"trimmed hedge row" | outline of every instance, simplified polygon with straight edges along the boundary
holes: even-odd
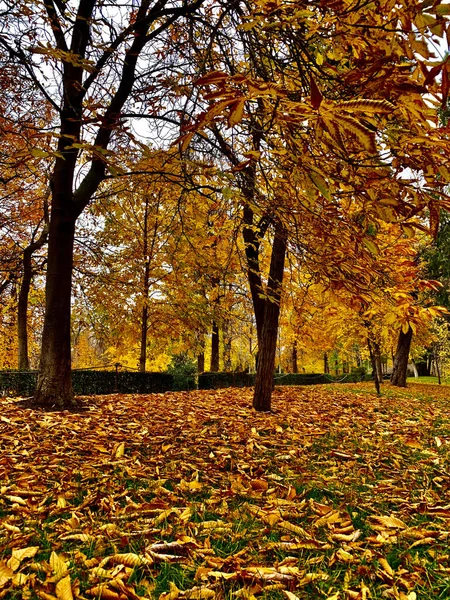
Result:
[[[126,394],[133,393],[158,393],[174,390],[174,376],[166,373],[148,373],[120,371],[80,371],[72,371],[72,381],[75,395],[88,395],[122,393]],[[34,392],[37,380],[37,372],[0,371],[0,393],[4,395],[31,396]]]
[[[161,393],[168,391],[193,390],[197,388],[197,382],[194,376],[179,376],[166,373],[148,373],[121,371],[106,371],[81,370],[72,372],[72,381],[75,395],[95,395],[120,393],[129,394]],[[255,375],[244,372],[206,372],[198,376],[198,389],[202,390],[232,387],[252,387],[255,382]],[[326,374],[305,374],[275,374],[275,385],[309,385],[370,380],[371,376],[358,373],[352,373],[341,376],[333,376]],[[0,395],[33,396],[37,379],[37,372],[0,371]]]

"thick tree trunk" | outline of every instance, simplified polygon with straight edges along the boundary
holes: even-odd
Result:
[[[281,224],[276,224],[266,296],[263,325],[259,342],[258,361],[253,401],[253,407],[258,411],[271,411],[271,398],[274,382],[274,374],[280,305],[287,241],[286,233]]]
[[[219,329],[217,323],[214,321],[212,325],[211,351],[210,372],[219,372]]]
[[[60,211],[53,209],[52,217],[50,225],[48,262],[46,284],[46,301],[40,365],[37,387],[34,399],[36,404],[47,408],[56,407],[70,407],[73,403],[73,394],[71,377],[70,326],[71,304],[71,286],[73,262],[73,248],[75,225],[75,218],[69,218],[61,215]]]
[[[205,370],[205,355],[203,351],[197,356],[197,371],[199,374],[204,372]]]
[[[410,348],[413,333],[411,327],[409,327],[407,333],[404,333],[403,330],[400,330],[397,347],[394,360],[394,365],[392,375],[390,381],[392,385],[400,387],[406,387],[407,367]]]

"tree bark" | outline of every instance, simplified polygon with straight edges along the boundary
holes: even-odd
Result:
[[[39,375],[34,400],[36,405],[48,408],[55,407],[70,407],[73,403],[73,393],[71,377],[70,320],[71,310],[71,288],[73,261],[73,248],[75,225],[75,220],[62,215],[54,209],[50,225],[48,262],[46,284],[46,302]]]
[[[328,354],[325,352],[323,356],[324,366],[324,374],[329,374],[330,371],[329,368]]]
[[[197,371],[199,374],[204,372],[205,370],[205,355],[203,351],[197,356]]]
[[[374,384],[376,389],[377,395],[380,395],[380,381],[379,374],[374,345],[375,347],[375,343],[368,338],[367,337],[367,342],[371,361],[373,372],[374,380]]]
[[[24,371],[29,370],[28,337],[28,325],[27,321],[28,311],[28,301],[32,278],[32,255],[26,248],[22,258],[23,272],[22,281],[20,286],[18,302],[18,369]]]
[[[213,372],[219,372],[219,329],[217,324],[214,320],[212,326],[211,348],[211,352],[210,371]]]
[[[223,331],[223,353],[224,371],[230,372],[232,367],[231,358],[232,342],[231,338],[230,325],[228,318],[223,319],[222,333]]]
[[[383,377],[381,357],[381,351],[379,343],[372,341],[372,349],[374,357],[374,368],[376,371],[378,380],[381,385],[383,378]]]
[[[396,352],[395,354],[393,370],[390,381],[392,385],[399,387],[406,387],[407,370],[408,360],[412,337],[413,333],[411,327],[408,327],[408,332],[404,334],[403,330],[400,330]]]
[[[298,372],[298,357],[297,344],[296,339],[293,343],[292,349],[291,362],[291,367],[292,373],[297,374]]]
[[[267,412],[271,410],[271,399],[274,383],[274,374],[281,295],[286,251],[287,247],[287,236],[282,224],[276,223],[275,232],[265,302],[264,319],[259,343],[258,362],[253,400],[253,407],[258,411],[263,411]]]
[[[30,289],[33,276],[32,259],[33,253],[41,248],[47,243],[49,222],[48,207],[48,198],[51,190],[48,190],[43,202],[43,220],[44,224],[41,233],[37,239],[33,239],[37,233],[38,227],[33,234],[31,242],[23,251],[22,260],[23,275],[19,291],[17,327],[18,327],[18,370],[29,370],[30,366],[28,348],[28,306]]]
[[[147,339],[148,325],[148,302],[149,292],[150,266],[148,230],[149,204],[149,199],[147,195],[145,197],[143,237],[143,242],[142,255],[145,263],[144,270],[144,275],[142,293],[143,304],[141,318],[141,330],[140,351],[139,372],[146,372]],[[157,222],[156,220],[155,229],[155,234],[156,236]]]

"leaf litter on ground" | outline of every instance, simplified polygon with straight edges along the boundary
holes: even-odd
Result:
[[[273,413],[256,413],[251,407],[251,389],[234,389],[142,395],[85,397],[82,412],[45,412],[22,407],[17,399],[1,399],[0,510],[0,598],[49,600],[98,599],[106,600],[260,598],[286,599],[321,598],[331,600],[383,598],[402,600],[450,597],[450,478],[448,467],[450,444],[450,388],[420,385],[398,390],[384,385],[384,396],[376,397],[367,383],[336,386],[287,387],[274,390]]]

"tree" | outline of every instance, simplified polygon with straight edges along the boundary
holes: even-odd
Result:
[[[259,204],[263,220],[277,215],[290,234],[295,236],[304,219],[314,223],[317,236],[323,224],[336,235],[342,223],[354,221],[355,238],[348,237],[349,244],[343,253],[360,254],[352,249],[355,244],[376,254],[376,244],[365,224],[372,219],[401,222],[405,232],[410,235],[414,227],[424,227],[416,216],[429,209],[431,230],[436,226],[439,202],[445,204],[441,191],[449,175],[444,164],[448,142],[433,110],[423,96],[436,97],[435,104],[445,103],[448,92],[448,61],[436,61],[431,70],[427,64],[434,57],[426,42],[434,35],[443,36],[447,29],[446,10],[439,1],[427,6],[415,2],[413,8],[382,1],[375,12],[371,3],[352,6],[350,10],[342,3],[319,3],[314,6],[300,0],[296,2],[267,3],[244,9],[241,4],[241,43],[232,59],[216,48],[208,65],[211,70],[196,82],[205,88],[204,98],[210,102],[186,130],[182,148],[188,145],[197,131],[233,127],[233,133],[222,133],[226,143],[239,155],[232,168],[247,177],[246,189],[241,189],[251,212]],[[267,173],[277,169],[277,190],[285,188],[285,194],[264,194],[269,201],[262,209],[262,194],[254,194],[255,189],[267,191]],[[261,410],[270,410],[270,394],[259,402],[255,393],[254,403]],[[254,142],[250,147],[236,146],[245,134]],[[249,229],[261,238],[259,224],[250,221]],[[257,324],[262,313],[257,299],[254,303]],[[414,174],[412,178],[405,177],[405,168]],[[254,278],[255,269],[250,268],[249,279]],[[443,72],[442,83],[436,77]],[[254,252],[254,242],[247,246]],[[335,270],[346,267],[338,263]]]
[[[125,134],[123,114],[128,102],[138,103],[148,98],[150,86],[140,79],[143,69],[148,83],[159,66],[163,50],[170,37],[171,26],[179,19],[187,18],[198,10],[204,0],[170,3],[166,0],[133,2],[122,4],[117,11],[111,11],[102,0],[81,0],[77,3],[46,0],[30,6],[27,2],[7,2],[0,42],[9,53],[12,62],[20,65],[39,93],[45,97],[57,115],[57,121],[48,124],[57,131],[57,145],[51,183],[52,192],[48,244],[48,262],[46,282],[46,304],[39,376],[34,402],[44,407],[72,405],[73,399],[71,376],[70,331],[71,280],[73,264],[73,250],[76,221],[109,173],[114,170],[110,145],[120,143],[120,136]],[[45,85],[41,70],[44,64],[53,77],[54,87]],[[139,79],[139,95],[132,96]],[[54,92],[61,91],[61,97],[52,97]]]

